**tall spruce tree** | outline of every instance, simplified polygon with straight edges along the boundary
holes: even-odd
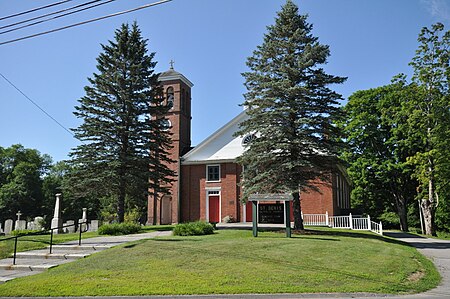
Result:
[[[86,95],[81,98],[74,114],[84,122],[74,130],[75,136],[83,142],[70,153],[73,170],[71,180],[79,196],[93,195],[116,198],[118,221],[123,223],[125,211],[125,199],[143,204],[147,197],[149,188],[158,185],[158,190],[164,189],[164,185],[171,182],[173,173],[165,165],[170,161],[167,151],[171,146],[169,133],[164,126],[163,119],[168,110],[164,103],[161,86],[159,86],[158,75],[153,71],[156,64],[153,60],[155,53],[147,53],[147,40],[143,39],[136,23],[131,26],[124,24],[115,33],[115,41],[111,41],[106,45],[102,45],[103,51],[97,59],[98,73],[94,73],[93,78],[89,78],[90,86],[85,87]]]
[[[258,46],[247,62],[250,71],[243,74],[247,91],[244,102],[249,118],[243,122],[237,135],[255,134],[257,138],[249,144],[248,148],[238,161],[245,166],[243,183],[244,199],[253,193],[276,192],[290,192],[294,199],[294,229],[303,229],[303,222],[301,218],[300,191],[313,188],[312,181],[318,177],[329,178],[331,163],[330,159],[336,156],[338,130],[333,123],[341,115],[337,104],[342,97],[327,86],[331,84],[339,84],[344,82],[346,78],[329,75],[320,66],[325,64],[330,53],[328,46],[320,44],[317,37],[312,36],[312,25],[307,22],[307,16],[299,14],[298,8],[291,0],[287,0],[278,14],[274,25],[268,27],[262,45]]]

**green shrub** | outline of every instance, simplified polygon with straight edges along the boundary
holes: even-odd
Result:
[[[214,228],[212,224],[200,221],[196,222],[184,223],[176,225],[173,231],[173,235],[184,236],[204,235],[213,234],[214,232]]]
[[[122,235],[138,233],[138,232],[142,230],[140,225],[136,223],[112,223],[114,224],[109,224],[103,225],[99,228],[98,233],[101,235]]]

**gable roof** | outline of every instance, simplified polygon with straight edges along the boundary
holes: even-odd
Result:
[[[221,162],[232,162],[244,152],[244,147],[242,143],[243,136],[233,137],[234,133],[239,129],[239,123],[249,118],[245,110],[219,129],[190,151],[183,156],[181,161],[182,165],[195,164],[216,163]]]

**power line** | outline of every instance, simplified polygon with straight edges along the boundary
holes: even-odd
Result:
[[[19,38],[10,40],[3,42],[0,43],[0,46],[3,45],[23,40],[28,39],[47,34],[63,30],[74,27],[101,20],[113,17],[132,12],[140,10],[154,6],[172,1],[173,0],[163,0],[156,2],[152,3],[135,8],[128,10],[123,11],[100,17],[81,22],[58,28],[34,34]]]
[[[3,17],[0,18],[0,21],[3,20],[26,14],[40,10],[51,7],[56,6],[67,2],[74,1],[72,0],[64,0],[66,1],[61,1],[47,5],[40,7],[39,7],[22,12],[11,15],[10,15]]]
[[[41,19],[50,16],[68,11],[74,10],[74,9],[88,5],[97,2],[102,1],[104,0],[95,0],[87,2],[81,4],[64,9],[42,15],[24,20],[14,23],[2,26],[0,26],[0,29],[3,29],[13,27],[22,24]],[[0,34],[2,33],[6,33],[12,31],[24,28],[27,26],[23,26],[18,28],[17,28],[6,31],[1,32]],[[38,22],[28,25],[30,26],[44,22],[53,19],[53,18],[52,18]],[[56,16],[55,18],[62,17],[60,16]],[[64,16],[66,15],[61,15]]]
[[[48,113],[34,101],[29,97],[21,90],[9,80],[1,73],[0,72],[0,76],[29,101],[57,124],[66,131],[73,137],[76,138],[74,134],[68,129],[64,126],[52,116]]]

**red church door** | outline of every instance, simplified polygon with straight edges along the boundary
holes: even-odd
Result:
[[[251,201],[248,201],[246,204],[245,208],[246,214],[246,222],[252,222],[252,211],[253,205]]]
[[[209,199],[209,222],[213,222],[217,223],[220,222],[220,213],[219,208],[220,200],[218,195],[211,196],[210,194]]]

